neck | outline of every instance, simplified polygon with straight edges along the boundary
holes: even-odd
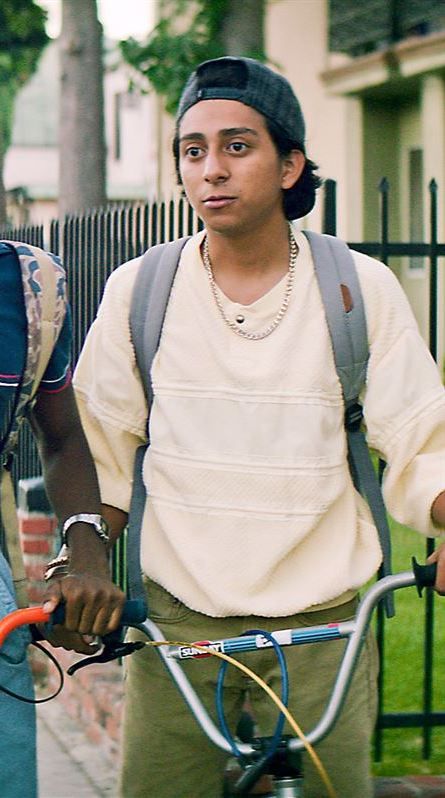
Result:
[[[257,300],[271,289],[290,270],[289,224],[284,220],[283,228],[271,239],[270,232],[267,236],[261,233],[232,237],[217,235],[209,230],[207,234],[207,249],[213,278],[225,295],[232,300],[247,305]]]
[[[259,276],[274,275],[279,276],[287,272],[289,260],[289,224],[284,218],[272,230],[268,225],[256,230],[229,235],[207,229],[208,248],[214,274],[219,276],[223,274],[229,274],[241,276],[255,275]]]

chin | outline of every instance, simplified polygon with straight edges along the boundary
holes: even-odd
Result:
[[[231,235],[241,232],[245,226],[239,220],[210,217],[205,218],[201,217],[206,228],[216,233]]]

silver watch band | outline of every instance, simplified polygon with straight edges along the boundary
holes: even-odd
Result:
[[[61,533],[62,541],[62,545],[68,545],[67,536],[69,530],[73,524],[80,522],[88,524],[92,526],[96,534],[102,541],[106,545],[109,541],[109,536],[108,527],[104,519],[99,514],[89,513],[79,513],[73,515],[66,519],[62,527]]]

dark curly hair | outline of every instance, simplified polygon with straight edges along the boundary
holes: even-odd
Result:
[[[322,183],[322,179],[317,173],[318,166],[311,160],[306,158],[305,166],[300,177],[291,188],[283,190],[283,208],[286,219],[291,220],[305,217],[313,209],[316,198],[316,192]],[[284,159],[294,150],[298,150],[305,154],[304,144],[292,141],[286,137],[278,126],[269,118],[264,117],[267,129],[280,158]],[[178,185],[182,185],[179,164],[179,123],[177,123],[172,146]]]
[[[291,220],[305,217],[313,209],[316,198],[316,191],[322,184],[322,179],[317,173],[318,167],[316,163],[306,157],[305,165],[302,173],[297,181],[291,188],[283,190],[283,206],[286,219]],[[265,117],[266,126],[279,156],[284,159],[294,150],[300,150],[305,156],[305,147],[303,143],[292,141],[284,135],[282,131],[275,122]]]

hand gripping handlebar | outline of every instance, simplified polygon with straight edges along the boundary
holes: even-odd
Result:
[[[21,626],[40,624],[46,624],[50,630],[55,624],[63,624],[65,616],[65,606],[60,603],[52,614],[47,613],[42,606],[38,606],[15,610],[0,620],[0,648],[9,634],[15,629]],[[121,640],[123,628],[129,626],[137,625],[143,622],[146,618],[146,606],[144,602],[140,600],[127,600],[124,605],[118,630],[102,638],[105,647],[108,642]],[[93,657],[89,657],[87,661],[92,661]],[[123,656],[119,652],[116,657]]]

